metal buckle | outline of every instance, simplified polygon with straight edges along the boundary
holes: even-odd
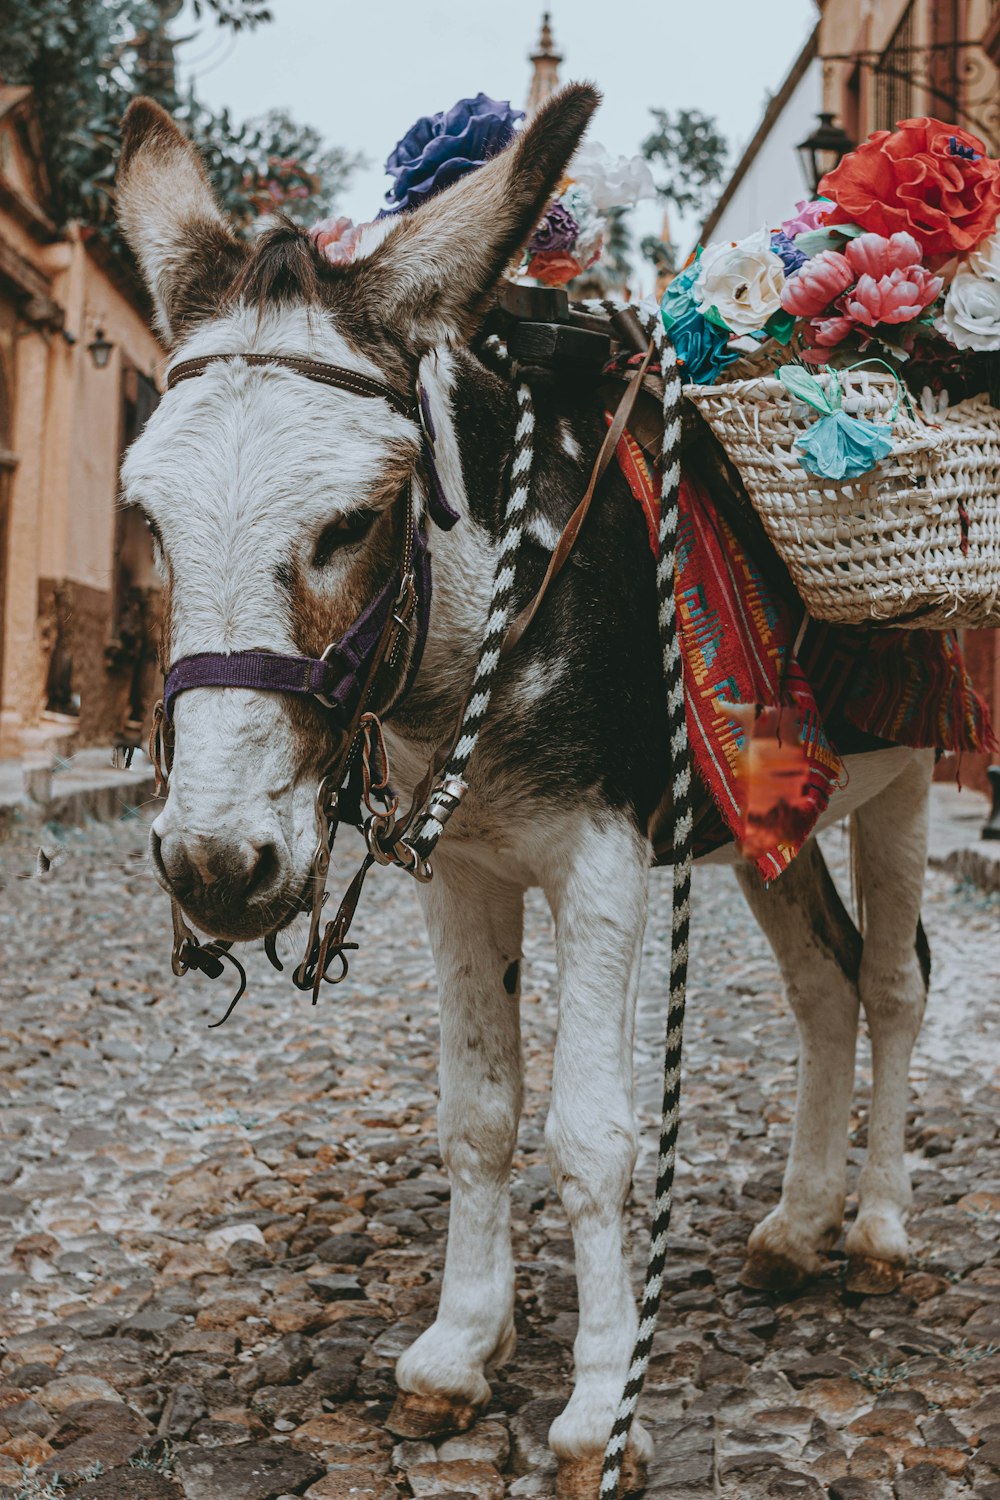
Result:
[[[336,707],[335,703],[326,695],[317,691],[312,694],[315,700],[327,708],[332,709]],[[321,654],[319,660],[325,663],[329,661],[332,653],[336,650],[337,642],[331,642],[324,650]]]

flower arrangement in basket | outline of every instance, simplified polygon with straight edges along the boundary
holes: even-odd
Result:
[[[843,625],[868,621],[943,626],[1000,624],[1000,387],[1000,164],[975,136],[933,119],[920,117],[874,134],[820,181],[820,195],[777,228],[699,250],[663,294],[662,317],[690,381],[686,388],[739,470],[752,500],[811,614]]]

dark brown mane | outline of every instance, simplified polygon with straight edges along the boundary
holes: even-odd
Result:
[[[302,302],[318,305],[325,300],[323,282],[337,276],[336,270],[325,261],[305,230],[285,216],[280,216],[251,246],[248,255],[226,294],[227,304],[243,302],[262,309],[269,305]]]

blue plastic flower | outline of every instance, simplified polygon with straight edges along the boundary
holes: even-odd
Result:
[[[839,376],[832,371],[822,380],[802,367],[791,364],[778,369],[777,378],[793,397],[821,413],[820,419],[795,441],[799,463],[807,472],[822,478],[838,481],[854,479],[869,472],[893,451],[892,423],[877,423],[849,416],[842,409],[842,393]]]
[[[447,111],[420,118],[397,144],[385,164],[386,172],[394,178],[394,185],[385,195],[393,210],[415,208],[465,174],[478,168],[510,142],[516,122],[524,117],[523,112],[512,108],[508,101],[496,101],[479,92],[473,99],[461,99]]]
[[[781,258],[787,276],[799,270],[809,257],[802,250],[798,248],[795,242],[784,231],[777,231],[771,235],[771,249]]]
[[[893,451],[891,425],[862,420],[848,415],[841,408],[819,418],[794,445],[801,450],[798,461],[806,471],[819,477],[840,481],[856,478],[869,472]]]
[[[698,384],[709,384],[716,380],[722,371],[739,357],[738,351],[729,350],[729,332],[720,328],[691,306],[670,324],[668,332],[683,368],[683,379]]]
[[[666,289],[661,300],[661,318],[683,366],[684,380],[699,384],[708,384],[717,379],[722,370],[738,358],[738,352],[729,350],[729,331],[708,320],[697,308],[692,288],[699,272],[698,256],[694,261],[675,276]]]
[[[673,323],[695,306],[693,286],[699,272],[700,248],[693,261],[677,274],[666,287],[661,300],[661,314],[665,327],[669,333]]]

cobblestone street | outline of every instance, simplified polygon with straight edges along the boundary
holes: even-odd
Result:
[[[437,1026],[431,963],[413,889],[395,872],[374,871],[355,927],[361,946],[348,984],[325,992],[317,1009],[254,953],[248,993],[224,1029],[205,1029],[226,1009],[230,984],[170,977],[170,909],[147,867],[145,817],[46,834],[47,872],[25,831],[0,844],[0,1100],[0,1497],[86,1500],[390,1500],[394,1496],[551,1496],[555,1477],[544,1434],[569,1392],[576,1295],[567,1225],[544,1164],[542,1138],[555,1018],[555,972],[549,916],[537,892],[530,897],[523,1004],[527,1095],[513,1185],[520,1342],[511,1363],[495,1375],[492,1409],[472,1432],[439,1445],[397,1441],[386,1432],[394,1359],[434,1316],[449,1203],[434,1132]],[[915,1192],[912,1270],[891,1297],[845,1297],[836,1251],[821,1282],[788,1300],[738,1287],[746,1235],[777,1198],[790,1132],[797,1038],[772,959],[727,870],[697,871],[679,1178],[666,1297],[643,1409],[657,1446],[650,1495],[930,1500],[965,1494],[1000,1499],[1000,906],[941,872],[929,874],[924,916],[934,955],[931,1003],[915,1061],[908,1145]],[[635,1277],[641,1280],[655,1146],[669,926],[669,878],[657,875],[645,958],[638,1059],[644,1144],[632,1210]],[[864,1155],[869,1056],[863,1040],[851,1138],[851,1182]],[[840,878],[847,846],[838,831],[826,846]],[[332,889],[349,878],[342,854]]]

